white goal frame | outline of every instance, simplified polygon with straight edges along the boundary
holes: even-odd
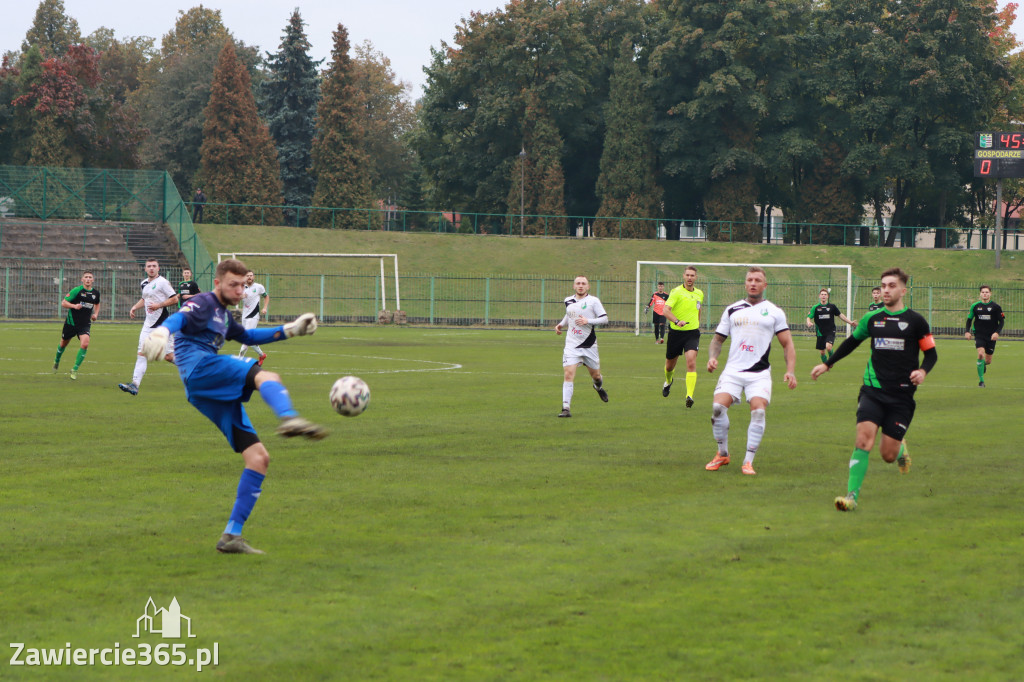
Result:
[[[380,266],[381,298],[381,306],[383,310],[387,310],[386,295],[385,259],[391,258],[393,262],[395,297],[395,310],[401,310],[398,259],[397,254],[311,253],[282,253],[260,252],[219,252],[217,256],[217,263],[228,258],[234,259],[240,256],[271,257],[314,257],[337,258],[375,258],[379,260]]]
[[[772,264],[725,262],[682,262],[660,261],[641,261],[637,260],[636,266],[635,336],[639,336],[641,329],[640,319],[641,315],[641,267],[645,265],[684,266],[725,266],[746,267],[757,266],[769,270],[779,268],[818,269],[835,269],[846,272],[846,310],[848,314],[852,309],[852,293],[853,278],[851,265],[831,264]],[[851,334],[851,326],[846,324],[847,336]]]

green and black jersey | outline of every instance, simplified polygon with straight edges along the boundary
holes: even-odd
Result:
[[[884,308],[862,316],[851,337],[845,340],[826,363],[830,367],[847,355],[865,340],[870,338],[872,344],[871,355],[864,374],[864,385],[894,393],[912,395],[916,389],[910,378],[910,373],[919,368],[930,371],[936,360],[935,343],[928,323],[922,315],[908,308],[893,313]],[[925,352],[925,362],[918,362],[921,352]]]
[[[1000,333],[1004,325],[1005,317],[1001,307],[993,301],[986,303],[979,301],[972,305],[968,315],[965,331],[972,332],[981,339],[990,339],[993,333]]]
[[[834,303],[816,304],[807,315],[807,319],[813,319],[817,336],[834,336],[836,332],[835,318],[841,314],[839,309]]]
[[[884,307],[884,303],[881,302],[877,303],[873,302],[868,306],[867,311],[870,312],[878,310]]]
[[[90,327],[93,310],[100,302],[100,293],[96,288],[86,289],[84,286],[80,285],[70,291],[65,300],[72,304],[81,303],[82,309],[68,309],[65,323],[75,327]]]
[[[197,295],[201,292],[197,283],[193,280],[188,280],[186,281],[181,281],[178,285],[179,302],[178,304],[179,310],[184,305],[186,301],[184,297]]]

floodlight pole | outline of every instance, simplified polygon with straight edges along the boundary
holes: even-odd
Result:
[[[525,161],[527,156],[524,145],[519,155],[521,170],[521,190],[520,223],[520,237],[524,236],[524,218],[525,178]]]

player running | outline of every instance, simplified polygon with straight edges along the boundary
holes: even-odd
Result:
[[[564,376],[562,392],[562,410],[558,417],[567,418],[571,417],[570,407],[574,388],[574,379],[578,365],[582,364],[586,366],[593,380],[593,386],[602,401],[608,403],[609,397],[603,386],[596,334],[596,326],[608,323],[608,317],[600,300],[589,294],[590,285],[588,279],[584,276],[575,277],[573,286],[575,294],[564,299],[566,314],[555,327],[556,334],[561,335],[563,327],[567,329],[563,359]]]
[[[807,315],[806,324],[808,328],[816,328],[816,348],[819,352],[822,362],[825,362],[832,353],[836,335],[835,317],[838,317],[848,325],[855,325],[854,321],[843,314],[836,305],[829,302],[829,290],[823,287],[819,293],[820,303],[814,306]]]
[[[752,464],[764,433],[766,424],[766,409],[771,400],[772,388],[769,354],[773,337],[777,337],[783,348],[786,365],[784,380],[790,389],[795,389],[797,382],[795,375],[796,352],[784,311],[762,297],[767,284],[765,271],[761,267],[753,266],[748,269],[745,282],[747,297],[726,308],[709,347],[708,373],[713,373],[718,365],[718,360],[723,344],[728,337],[732,337],[727,364],[720,377],[713,397],[712,432],[717,445],[716,456],[704,467],[709,471],[715,471],[730,463],[728,445],[729,407],[745,393],[750,406],[750,419],[747,436],[746,453],[741,469],[743,474],[756,475]]]
[[[256,390],[281,421],[276,433],[286,437],[301,436],[317,440],[329,435],[325,429],[299,416],[279,375],[262,369],[253,359],[217,354],[225,340],[237,340],[252,344],[272,342],[314,333],[318,324],[313,313],[305,313],[292,322],[280,327],[247,330],[235,321],[226,307],[237,305],[242,297],[247,270],[241,261],[229,259],[217,264],[213,291],[200,294],[190,299],[180,311],[171,316],[149,334],[144,347],[145,356],[153,360],[159,359],[172,334],[177,336],[176,352],[178,369],[189,402],[220,429],[235,452],[242,454],[245,467],[240,477],[236,499],[227,525],[215,548],[222,553],[263,554],[261,550],[251,547],[241,535],[243,527],[260,495],[262,484],[268,469],[269,455],[248,417],[244,405]]]
[[[61,337],[53,365],[54,372],[58,371],[61,358],[72,337],[77,336],[80,343],[80,348],[74,365],[69,374],[70,379],[77,380],[77,372],[86,356],[90,341],[91,323],[98,319],[100,308],[100,292],[93,287],[94,275],[91,271],[85,271],[82,276],[80,285],[71,290],[61,301],[61,307],[68,310],[62,330]]]
[[[257,327],[261,315],[266,316],[268,311],[270,298],[262,284],[254,283],[254,274],[251,270],[246,273],[245,280],[245,286],[242,299],[242,324],[245,329],[253,329]],[[257,364],[261,366],[267,356],[258,345],[253,345],[254,349],[258,354]],[[245,357],[249,346],[243,343],[237,357]],[[264,300],[264,305],[261,312],[260,307],[261,296]]]
[[[668,397],[674,378],[675,369],[679,356],[685,354],[686,370],[686,407],[691,408],[694,403],[693,396],[697,379],[696,360],[699,348],[700,330],[700,312],[704,297],[703,291],[694,287],[697,273],[695,266],[687,266],[684,272],[683,284],[673,289],[665,304],[665,316],[669,319],[670,325],[666,350],[665,377],[662,392],[663,397]]]
[[[870,454],[880,428],[883,434],[880,449],[883,460],[888,463],[896,462],[901,473],[908,473],[911,463],[904,441],[916,408],[914,397],[916,390],[937,362],[935,343],[925,317],[903,305],[909,276],[899,268],[892,268],[882,273],[881,288],[885,307],[863,316],[851,336],[844,341],[830,358],[812,369],[811,376],[815,380],[867,339],[871,338],[871,352],[858,399],[855,447],[849,465],[848,493],[833,500],[838,511],[851,511],[857,508],[859,493],[868,468]],[[923,361],[919,363],[919,353],[923,353]]]
[[[664,302],[670,296],[665,291],[665,286],[664,282],[658,282],[657,287],[645,309],[645,314],[653,308],[652,322],[656,344],[660,344],[664,343],[665,329]]]
[[[168,308],[178,302],[178,295],[168,280],[160,275],[160,266],[157,259],[148,259],[145,264],[147,278],[142,280],[140,285],[142,297],[129,310],[129,317],[134,320],[136,310],[145,307],[146,315],[140,334],[136,362],[131,383],[117,384],[121,390],[134,396],[138,394],[139,387],[148,367],[147,357],[143,352],[143,346],[150,333],[170,315]],[[172,338],[167,344],[164,360],[174,363],[174,342]]]
[[[984,379],[987,368],[991,363],[996,343],[1003,328],[1005,320],[1005,316],[1000,306],[991,299],[991,288],[987,285],[982,285],[979,290],[981,300],[973,304],[969,312],[966,323],[965,338],[971,340],[973,330],[977,353],[977,371],[979,379],[979,387],[986,387]]]

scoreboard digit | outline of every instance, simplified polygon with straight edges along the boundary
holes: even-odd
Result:
[[[974,177],[987,178],[1024,178],[1024,132],[986,132],[975,133],[974,170]]]

